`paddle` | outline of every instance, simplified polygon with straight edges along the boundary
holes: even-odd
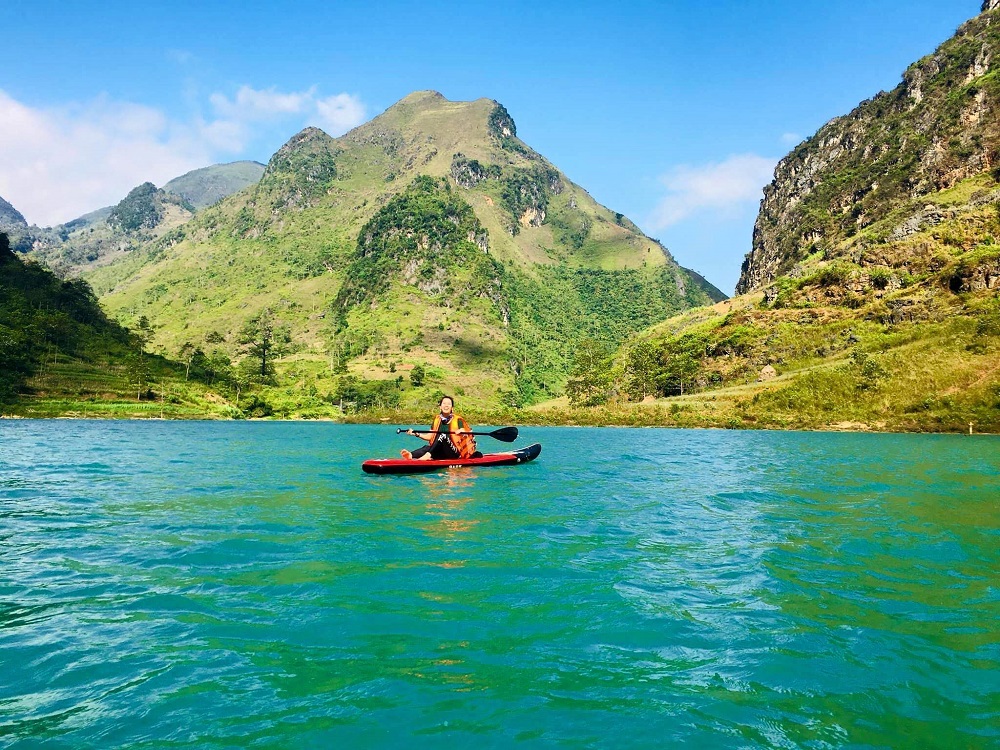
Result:
[[[477,436],[488,436],[503,442],[512,442],[516,440],[518,436],[518,428],[512,426],[500,428],[491,432],[477,432],[465,433]],[[415,431],[425,434],[440,434],[441,431],[436,432],[432,431],[417,430]],[[396,429],[397,434],[408,431],[401,428]]]

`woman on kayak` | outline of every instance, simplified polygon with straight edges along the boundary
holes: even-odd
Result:
[[[417,432],[411,429],[407,430],[407,434],[416,436],[430,443],[414,451],[401,450],[402,457],[407,460],[441,460],[476,457],[483,455],[476,450],[475,438],[470,434],[472,428],[465,419],[453,412],[453,399],[449,396],[443,396],[439,404],[440,413],[435,418],[431,432]]]

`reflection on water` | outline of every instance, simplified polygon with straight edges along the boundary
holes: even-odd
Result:
[[[779,747],[897,746],[903,727],[912,746],[987,748],[1000,744],[1000,662],[995,635],[1000,596],[994,582],[1000,563],[1000,442],[987,438],[524,428],[525,437],[546,445],[542,459],[523,466],[397,477],[364,476],[360,461],[393,450],[392,439],[382,428],[300,424],[0,422],[0,658],[5,666],[0,684],[0,743],[72,747],[147,746],[389,746],[496,745]]]

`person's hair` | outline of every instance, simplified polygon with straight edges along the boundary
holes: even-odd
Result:
[[[443,395],[439,401],[439,406],[442,404],[445,399],[451,400],[453,408],[454,406],[454,398],[448,395]]]

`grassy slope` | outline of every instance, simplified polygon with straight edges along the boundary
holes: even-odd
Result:
[[[697,338],[706,352],[691,385],[696,392],[643,404],[617,403],[594,409],[569,409],[564,401],[541,405],[537,410],[539,420],[732,427],[964,431],[1000,432],[1000,294],[994,289],[969,289],[969,280],[984,272],[1000,279],[1000,247],[992,243],[1000,234],[1000,217],[996,202],[971,200],[998,188],[989,175],[980,175],[922,199],[926,205],[938,207],[945,218],[901,239],[890,240],[893,215],[824,255],[814,255],[798,266],[793,277],[780,278],[764,293],[741,296],[711,307],[689,311],[650,329],[642,336],[660,346],[687,336]],[[770,363],[779,377],[760,383],[760,371]]]

